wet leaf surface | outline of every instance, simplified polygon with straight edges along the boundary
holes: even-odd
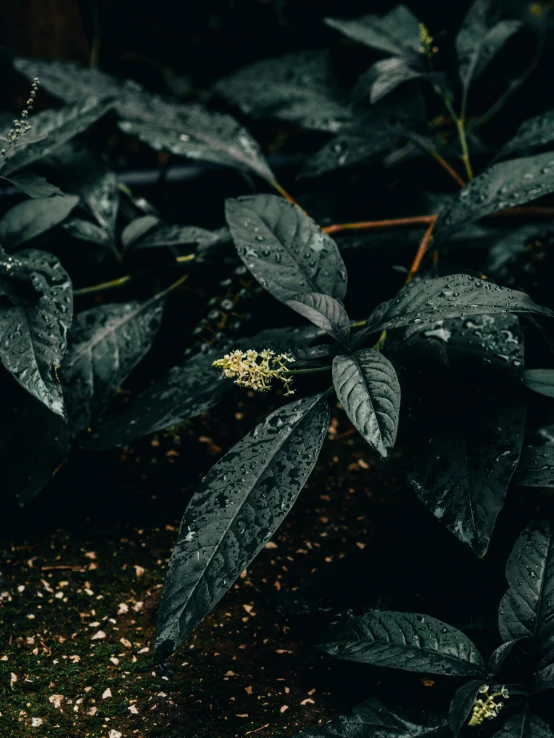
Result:
[[[542,719],[530,712],[528,707],[521,714],[511,717],[505,724],[502,729],[495,734],[494,738],[551,738],[553,735],[548,726]]]
[[[350,334],[350,322],[349,317],[342,305],[332,297],[318,293],[305,293],[286,301],[287,306],[294,310],[326,332],[336,340],[344,344],[348,342]]]
[[[26,200],[12,207],[0,220],[0,241],[6,248],[14,248],[38,236],[64,221],[79,203],[79,198],[75,196],[60,196],[56,196]]]
[[[448,720],[450,728],[455,738],[457,737],[469,717],[476,699],[478,696],[479,688],[484,684],[483,680],[473,680],[459,687],[451,703],[449,711]]]

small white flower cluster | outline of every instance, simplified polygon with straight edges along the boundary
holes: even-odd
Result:
[[[478,690],[480,694],[486,695],[486,699],[477,699],[474,704],[472,714],[470,719],[468,725],[473,727],[482,724],[484,720],[496,718],[500,711],[504,706],[502,702],[495,702],[495,698],[502,698],[506,699],[510,696],[507,689],[504,685],[497,693],[489,694],[490,687],[484,684]]]
[[[33,81],[29,99],[27,100],[25,109],[21,112],[21,119],[13,120],[13,126],[7,134],[7,140],[9,145],[8,150],[4,149],[0,150],[0,156],[5,159],[10,148],[14,147],[18,142],[31,128],[31,126],[28,121],[28,117],[33,108],[40,81],[36,76]]]
[[[256,391],[265,392],[269,390],[273,379],[282,381],[286,391],[284,396],[293,395],[295,390],[291,389],[292,377],[286,376],[289,371],[286,364],[294,362],[294,358],[287,354],[277,354],[268,348],[260,352],[250,349],[245,352],[236,350],[213,362],[213,366],[222,370],[224,376],[235,379],[237,385],[250,388]]]

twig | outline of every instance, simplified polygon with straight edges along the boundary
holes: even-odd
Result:
[[[431,220],[420,243],[406,279],[406,283],[409,283],[418,272],[421,262],[427,250],[432,238],[432,235],[438,216],[434,214],[432,222]]]
[[[464,180],[448,163],[438,152],[428,149],[428,153],[440,164],[454,181],[462,188],[466,186],[466,182]]]
[[[270,183],[274,188],[280,194],[287,200],[293,204],[299,206],[299,205],[293,197],[275,180],[271,180]]]
[[[436,215],[425,215],[387,220],[356,222],[330,225],[321,229],[328,234],[332,234],[348,230],[385,230],[406,227],[411,227],[419,225],[427,225],[436,219]]]
[[[133,278],[129,275],[110,281],[74,290],[74,295],[77,296],[85,294],[89,294],[109,289],[120,287],[129,282]]]

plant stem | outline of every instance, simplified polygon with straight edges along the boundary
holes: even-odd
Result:
[[[330,366],[324,366],[322,367],[316,367],[303,369],[291,370],[286,370],[285,373],[295,375],[312,373],[326,371],[330,369]]]
[[[74,290],[74,296],[93,293],[122,286],[130,281],[133,278],[129,275],[107,282],[101,283],[95,285]]]
[[[271,180],[270,183],[278,193],[282,195],[285,199],[294,204],[300,207],[294,198],[275,180]]]
[[[188,273],[184,273],[180,278],[163,290],[155,295],[150,299],[155,300],[160,299],[178,287],[182,284],[188,279],[189,275]]]
[[[418,216],[387,220],[357,222],[342,224],[336,224],[325,227],[321,230],[328,234],[332,234],[348,230],[385,230],[406,227],[411,227],[419,225],[427,225],[437,218],[435,215],[427,215],[423,216]]]
[[[462,149],[462,157],[461,157],[465,167],[467,176],[470,181],[473,177],[473,173],[469,157],[469,153],[467,143],[463,118],[455,118],[459,138]]]
[[[441,155],[434,151],[430,149],[425,149],[445,170],[449,175],[461,188],[465,187],[466,183],[462,177],[455,171]]]
[[[421,262],[427,250],[432,238],[432,234],[438,217],[436,214],[431,222],[430,222],[420,243],[406,279],[406,283],[409,283],[418,272]]]
[[[175,258],[176,262],[180,263],[184,263],[189,262],[195,259],[196,258],[196,254],[194,253],[190,253],[192,254],[185,255],[178,257]]]

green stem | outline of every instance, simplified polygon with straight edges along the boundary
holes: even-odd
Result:
[[[325,371],[329,370],[332,367],[328,366],[318,367],[302,369],[292,370],[286,370],[287,374],[297,375],[302,374],[306,374]]]
[[[196,258],[196,254],[192,252],[192,254],[185,255],[178,257],[176,257],[176,262],[181,263],[185,263],[193,260]]]
[[[462,158],[468,179],[473,179],[473,174],[467,144],[465,129],[465,111],[467,99],[465,91],[462,100],[462,109],[460,115],[457,115],[447,94],[440,85],[435,85],[434,90],[442,99],[449,113],[456,125],[459,139],[462,150]]]
[[[126,276],[110,281],[74,290],[74,295],[76,296],[85,294],[89,294],[109,289],[116,288],[122,286],[132,280],[131,274]]]

